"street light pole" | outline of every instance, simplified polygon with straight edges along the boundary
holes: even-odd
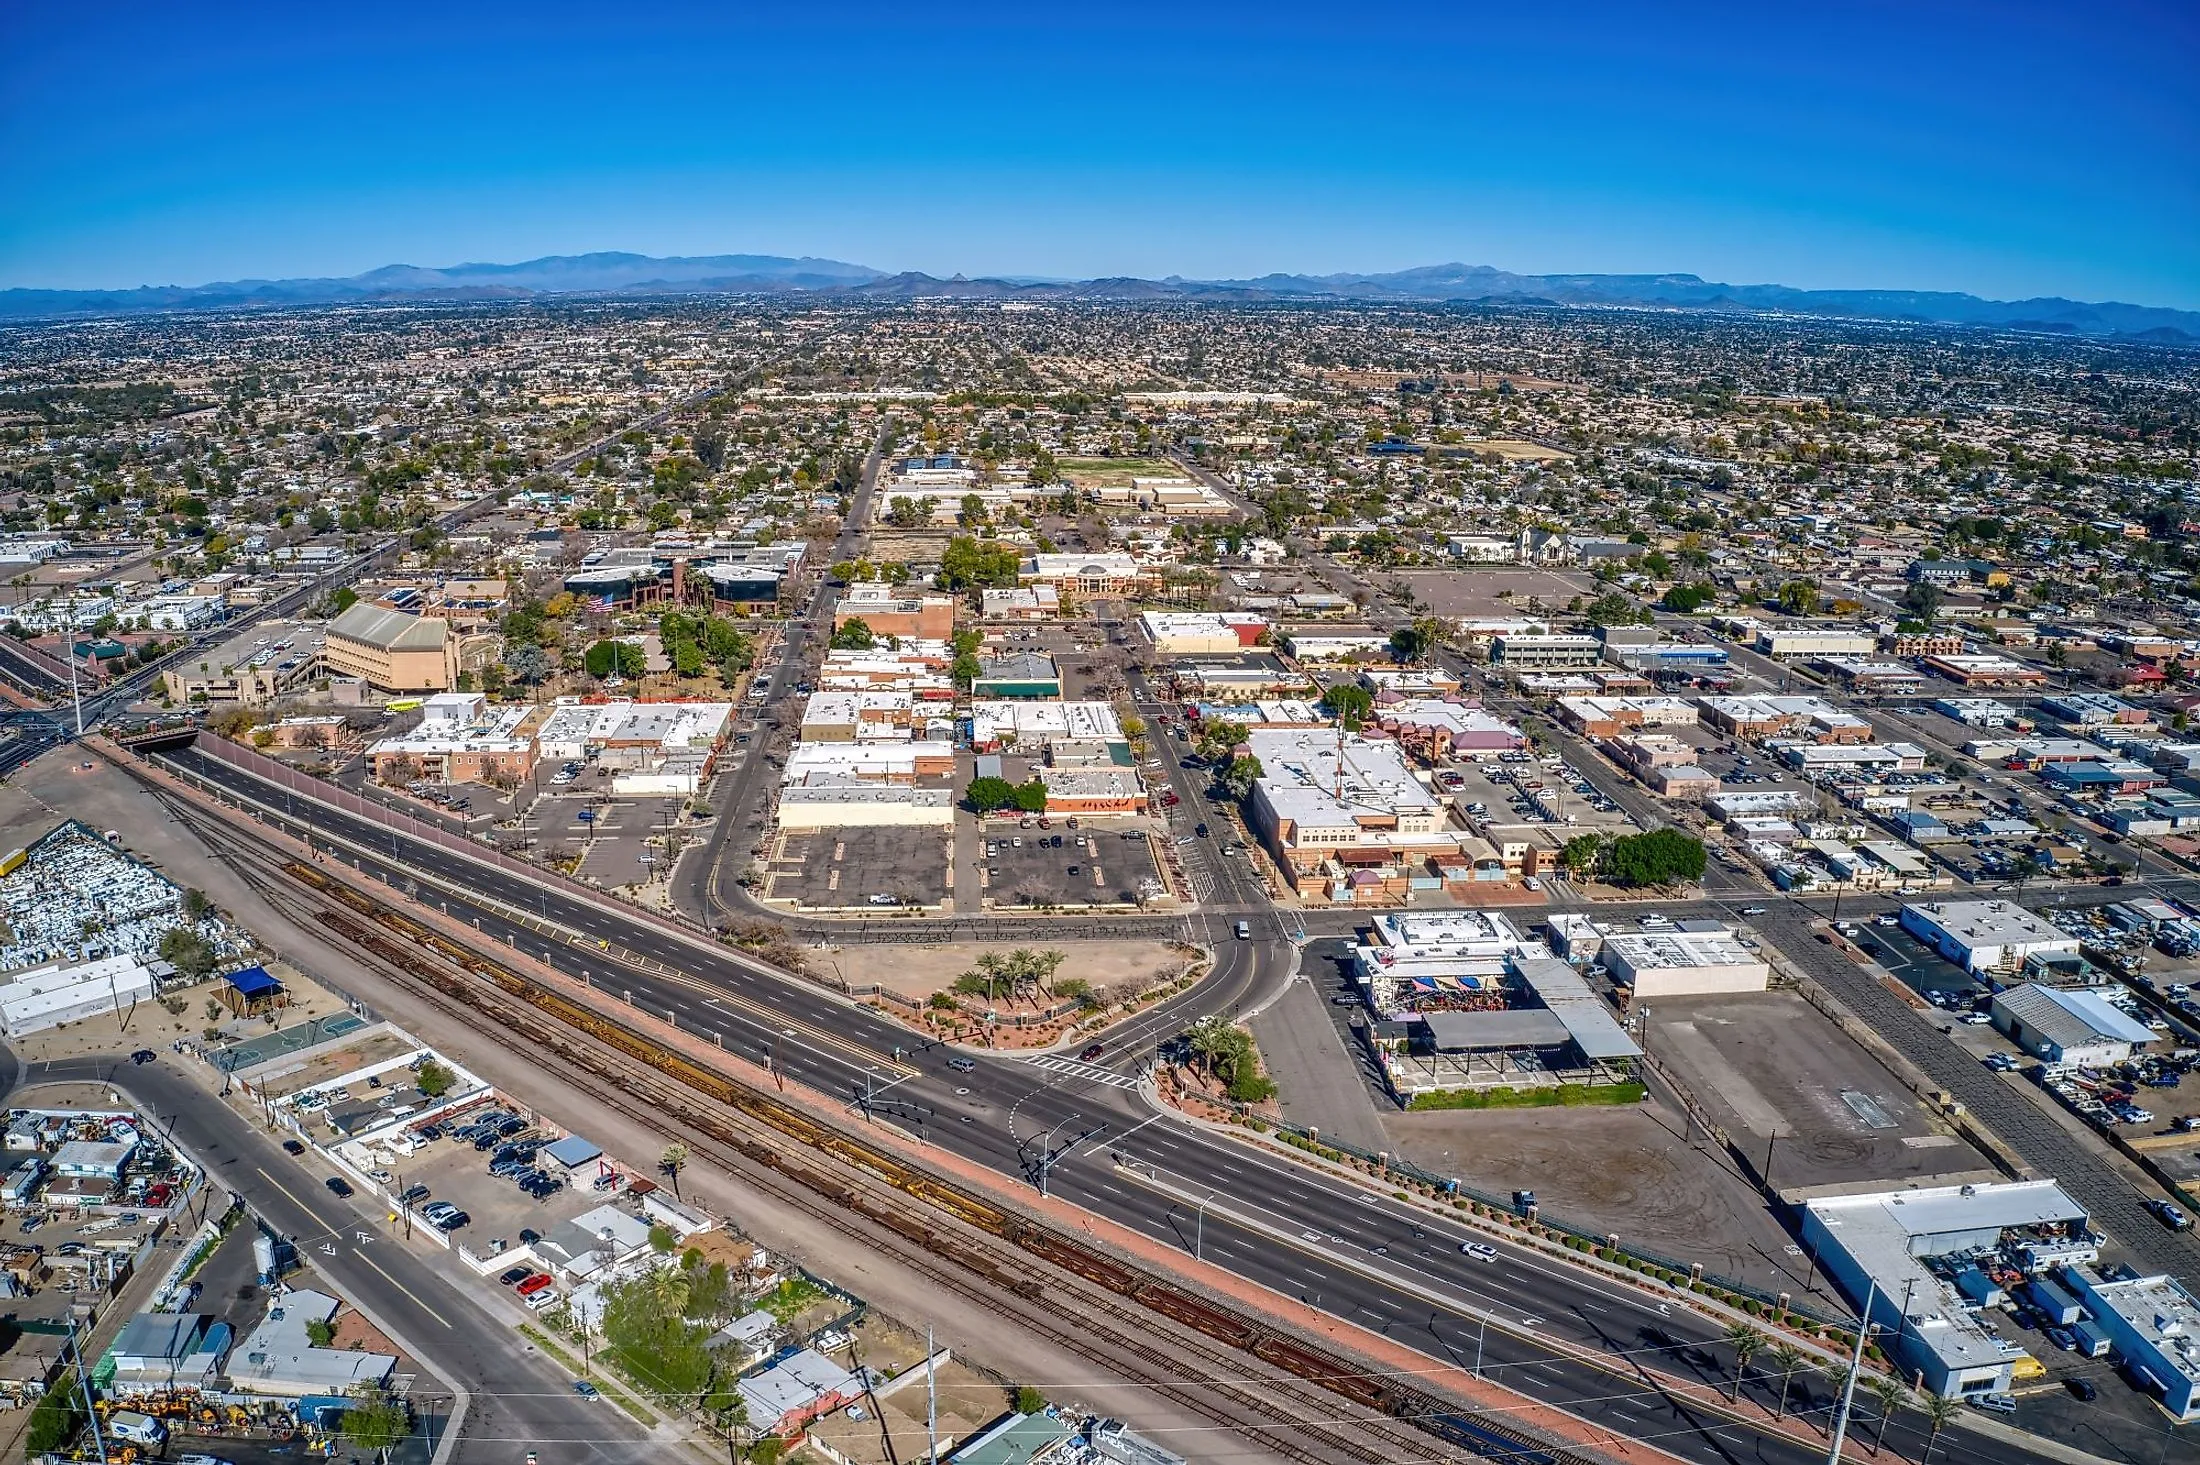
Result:
[[[1215,1196],[1216,1191],[1210,1190],[1204,1199],[1199,1202],[1195,1212],[1195,1260],[1203,1261],[1203,1223],[1204,1211]]]
[[[1868,1284],[1867,1298],[1859,1320],[1858,1335],[1843,1390],[1836,1410],[1830,1447],[1826,1460],[1828,1465],[1839,1465],[1866,1343],[1871,1330],[1870,1313],[1876,1297],[1876,1279]]]

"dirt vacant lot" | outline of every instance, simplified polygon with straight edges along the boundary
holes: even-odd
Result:
[[[1397,574],[1428,606],[1433,614],[1448,617],[1469,616],[1483,618],[1527,615],[1529,599],[1538,598],[1548,613],[1560,611],[1576,594],[1592,600],[1599,592],[1593,577],[1583,572],[1494,567],[1485,569],[1407,570]],[[1500,598],[1500,591],[1510,591],[1509,598]]]

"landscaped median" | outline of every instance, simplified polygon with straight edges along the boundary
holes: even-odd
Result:
[[[1603,1105],[1630,1105],[1641,1102],[1646,1090],[1639,1081],[1601,1085],[1561,1084],[1517,1089],[1506,1085],[1482,1089],[1457,1089],[1428,1091],[1413,1095],[1405,1106],[1410,1110],[1484,1109],[1501,1108],[1572,1107]]]

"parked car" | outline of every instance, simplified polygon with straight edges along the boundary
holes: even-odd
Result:
[[[350,1198],[354,1193],[354,1189],[349,1182],[340,1176],[330,1176],[324,1182],[327,1188],[339,1198]]]
[[[2193,1223],[2190,1217],[2179,1207],[2167,1201],[2150,1199],[2142,1202],[2143,1207],[2168,1229],[2180,1232],[2192,1229]]]
[[[507,1286],[515,1286],[527,1279],[532,1274],[531,1269],[525,1266],[514,1266],[503,1273],[498,1278],[499,1284]]]
[[[288,1139],[283,1142],[282,1147],[285,1152],[294,1156],[303,1154],[306,1148],[304,1143],[296,1139]]]

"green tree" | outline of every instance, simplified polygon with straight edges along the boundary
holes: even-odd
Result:
[[[419,1065],[415,1075],[415,1083],[422,1093],[431,1098],[440,1098],[454,1087],[457,1080],[455,1072],[449,1067],[433,1059],[426,1059]]]
[[[942,555],[938,581],[941,588],[952,591],[979,588],[1007,588],[1016,585],[1022,558],[1014,547],[979,540],[972,536],[962,535],[951,538]]]
[[[351,1447],[379,1454],[395,1447],[408,1437],[412,1429],[411,1414],[406,1404],[373,1385],[360,1385],[350,1393],[339,1427],[340,1434]]]
[[[1670,827],[1636,835],[1622,836],[1604,846],[1601,863],[1604,877],[1612,884],[1624,887],[1655,886],[1702,879],[1707,859],[1702,841]]]
[[[982,815],[1013,806],[1016,802],[1017,794],[1016,786],[1003,778],[988,776],[974,779],[965,789],[965,799],[971,808]]]
[[[1037,1414],[1045,1410],[1048,1402],[1042,1392],[1034,1387],[1026,1385],[1016,1388],[1014,1402],[1014,1411],[1021,1415],[1030,1415]]]
[[[175,967],[189,982],[202,980],[211,974],[216,962],[216,953],[210,944],[195,930],[188,927],[175,927],[164,934],[158,947],[160,958]]]
[[[1584,613],[1585,617],[1593,626],[1613,626],[1634,624],[1641,618],[1635,603],[1628,597],[1614,591],[1604,593],[1588,605]]]
[[[830,640],[831,648],[837,650],[870,650],[876,645],[876,638],[866,620],[860,617],[851,617],[835,630]]]
[[[1928,1425],[1928,1436],[1920,1457],[1920,1465],[1930,1465],[1933,1450],[1945,1429],[1962,1414],[1962,1405],[1955,1399],[1938,1393],[1926,1393],[1921,1401]]]
[[[1327,687],[1322,700],[1347,730],[1357,730],[1365,723],[1373,707],[1373,695],[1363,687],[1354,682],[1340,682]]]
[[[675,1143],[665,1146],[660,1156],[660,1170],[671,1178],[677,1198],[679,1194],[679,1177],[689,1160],[689,1152],[685,1144]]]
[[[1867,1376],[1865,1384],[1878,1405],[1879,1413],[1876,1421],[1872,1452],[1876,1458],[1881,1452],[1884,1436],[1895,1413],[1909,1398],[1910,1390],[1897,1379],[1875,1374]]]
[[[592,677],[605,678],[616,675],[629,679],[641,677],[646,669],[646,654],[640,646],[624,640],[602,639],[590,646],[585,657],[585,668]]]
[[[1265,771],[1258,758],[1250,755],[1236,756],[1220,771],[1218,782],[1229,792],[1230,796],[1242,802],[1250,797],[1257,781],[1265,776]]]
[[[1735,1371],[1729,1400],[1738,1400],[1739,1390],[1752,1359],[1768,1343],[1767,1335],[1749,1323],[1737,1321],[1728,1325],[1723,1338],[1735,1357]]]
[[[1442,625],[1433,618],[1423,617],[1395,630],[1389,638],[1388,649],[1393,660],[1401,664],[1418,663],[1440,643]]]
[[[34,1408],[27,1427],[25,1445],[28,1455],[36,1456],[59,1451],[82,1430],[84,1423],[76,1371],[72,1368],[63,1371]]]
[[[1597,867],[1604,840],[1599,834],[1589,833],[1570,838],[1559,851],[1559,862],[1572,878],[1583,881],[1593,875]]]
[[[1821,593],[1817,585],[1807,580],[1794,580],[1782,585],[1778,591],[1777,602],[1780,609],[1788,614],[1798,616],[1811,616],[1818,612],[1821,601]]]
[[[1776,1413],[1776,1419],[1784,1416],[1793,1383],[1797,1374],[1809,1371],[1814,1366],[1812,1356],[1793,1343],[1780,1340],[1769,1349],[1769,1355],[1780,1380],[1780,1388]]]
[[[212,908],[212,903],[203,891],[196,888],[190,888],[185,891],[182,898],[182,911],[186,919],[195,922],[204,918]]]
[[[1920,580],[1909,584],[1905,589],[1900,603],[1911,617],[1929,627],[1937,620],[1946,596],[1939,586]]]
[[[1035,775],[1025,783],[1014,787],[1015,806],[1022,812],[1036,814],[1045,812],[1047,797],[1046,786],[1040,778]]]

